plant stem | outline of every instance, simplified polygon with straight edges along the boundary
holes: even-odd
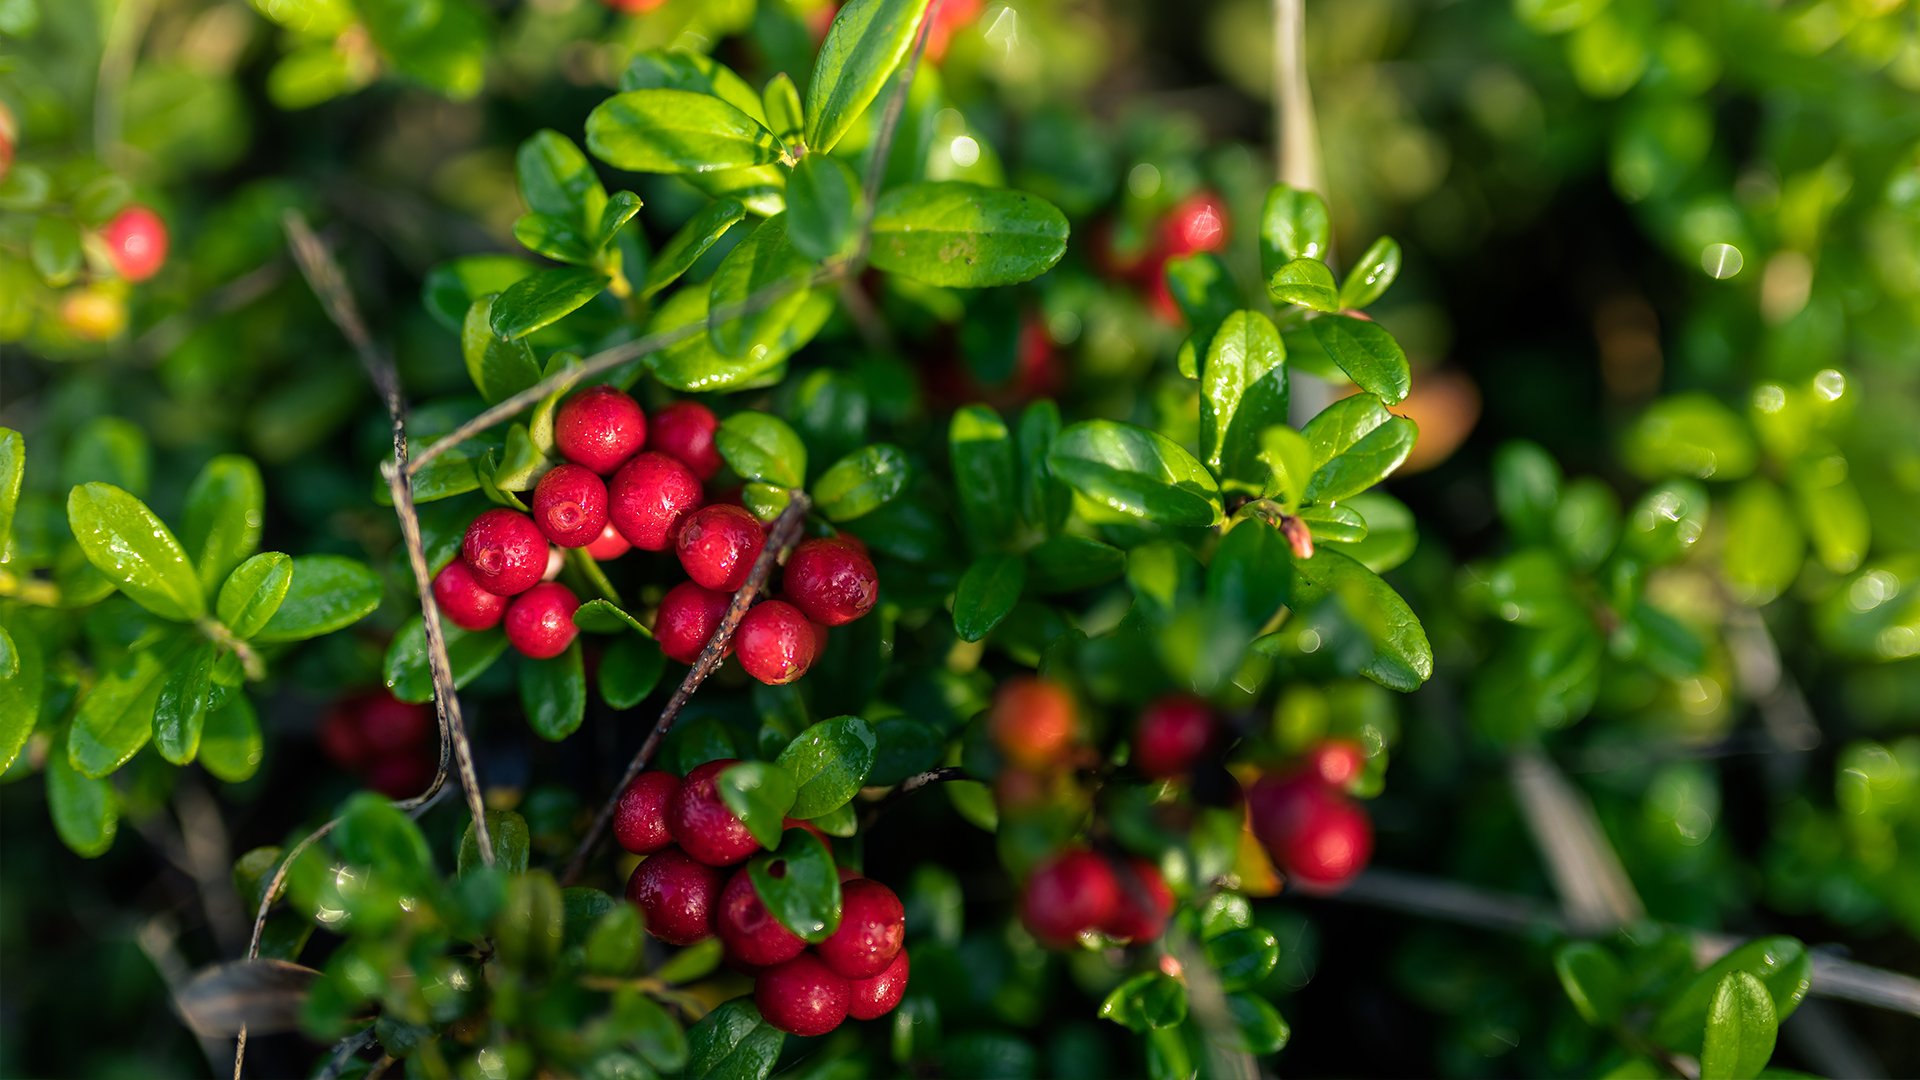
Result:
[[[1305,0],[1273,0],[1275,42],[1274,49],[1275,137],[1276,173],[1281,182],[1295,188],[1325,195],[1325,184],[1315,118],[1305,64]]]
[[[943,766],[920,773],[905,779],[868,807],[861,817],[861,825],[870,825],[884,812],[907,795],[936,783],[967,780],[971,779],[962,768],[955,766]]]

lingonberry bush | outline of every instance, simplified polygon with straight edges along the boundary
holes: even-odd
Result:
[[[933,0],[685,0],[67,4],[0,1],[0,408],[0,766],[5,768],[5,979],[35,991],[6,1014],[0,1073],[195,1072],[343,1076],[1581,1074],[1723,1077],[1899,1071],[1915,1061],[1876,1012],[1837,1012],[1819,996],[1920,1016],[1912,966],[1920,756],[1915,749],[1914,384],[1920,41],[1901,5],[1628,4],[1163,6]],[[103,1024],[154,1033],[149,1046],[74,1036]]]

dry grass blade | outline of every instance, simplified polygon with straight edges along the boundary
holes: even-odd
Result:
[[[1511,761],[1511,780],[1524,819],[1547,866],[1572,928],[1579,933],[1594,933],[1643,918],[1646,912],[1620,859],[1604,835],[1590,803],[1553,764],[1537,751],[1518,754]]]

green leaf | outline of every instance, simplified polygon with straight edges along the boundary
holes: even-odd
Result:
[[[1016,528],[1015,517],[1018,502],[1015,477],[1015,445],[1005,423],[993,409],[983,405],[968,405],[955,412],[949,428],[950,454],[961,511],[961,520],[976,551],[992,551],[1012,542]]]
[[[597,675],[598,688],[603,699],[613,709],[622,710],[634,708],[657,687],[665,666],[665,657],[657,646],[639,637],[624,635],[610,642],[603,654]]]
[[[1183,448],[1158,433],[1117,421],[1091,420],[1074,424],[1061,432],[1047,458],[1051,473],[1088,498],[1115,510],[1169,526],[1208,527],[1224,520],[1219,491],[1210,473]]]
[[[1700,1060],[1700,1080],[1751,1080],[1759,1075],[1772,1055],[1778,1032],[1778,1022],[1767,987],[1751,973],[1736,970],[1725,975],[1718,984],[1706,1015],[1703,1049]]]
[[[746,389],[765,384],[790,354],[808,342],[833,312],[835,304],[831,291],[817,289],[805,291],[806,299],[774,348],[739,358],[723,356],[713,345],[709,334],[697,334],[650,357],[655,377],[668,388],[693,393]],[[656,311],[648,331],[658,332],[707,323],[709,288],[685,288],[675,291]]]
[[[829,467],[813,485],[812,492],[817,510],[831,521],[838,523],[856,519],[877,509],[898,496],[905,487],[910,475],[910,466],[905,452],[896,446],[882,443],[871,445],[846,456]]]
[[[593,598],[583,603],[575,610],[572,621],[578,629],[592,633],[603,633],[618,634],[630,629],[647,638],[652,638],[652,632],[644,623],[611,601],[603,598]]]
[[[239,783],[251,778],[257,771],[263,759],[263,740],[254,706],[246,695],[237,691],[226,694],[223,702],[208,714],[202,735],[198,761],[208,773],[227,783]]]
[[[1295,560],[1294,584],[1287,603],[1297,612],[1337,592],[1348,602],[1349,614],[1359,618],[1370,636],[1374,655],[1360,667],[1359,673],[1386,688],[1409,693],[1431,677],[1433,662],[1431,647],[1422,625],[1406,602],[1381,578],[1351,558],[1323,546],[1310,560]],[[1355,603],[1364,604],[1364,612],[1352,612]]]
[[[1743,420],[1716,399],[1704,393],[1683,393],[1661,399],[1637,420],[1624,439],[1623,454],[1628,467],[1649,481],[1670,476],[1687,476],[1700,479],[1735,480],[1752,473],[1758,461],[1758,449],[1751,432]]]
[[[1211,339],[1221,324],[1241,303],[1240,292],[1224,262],[1212,252],[1201,252],[1167,260],[1162,271],[1168,288],[1192,332],[1182,344],[1177,359],[1178,368],[1183,377],[1198,378],[1201,360],[1209,349]]]
[[[501,492],[522,492],[531,490],[555,463],[540,450],[526,425],[515,423],[509,427],[500,459],[491,476],[493,488]]]
[[[49,214],[42,216],[35,222],[30,242],[30,257],[35,269],[47,285],[57,288],[65,286],[73,280],[82,263],[81,233],[77,224],[69,218]]]
[[[1411,390],[1410,368],[1405,354],[1387,331],[1370,320],[1343,315],[1330,315],[1312,321],[1309,325],[1316,339],[1327,354],[1362,390],[1378,396],[1390,404],[1401,402]]]
[[[1017,555],[991,554],[975,560],[961,577],[954,594],[953,616],[956,633],[965,641],[976,642],[987,636],[1018,603],[1026,582],[1026,563]]]
[[[723,355],[733,357],[772,353],[807,303],[814,266],[786,238],[787,216],[783,213],[766,219],[725,257],[712,277],[708,312],[709,334],[714,347]],[[753,310],[740,312],[752,297],[759,305]]]
[[[616,903],[593,924],[584,945],[584,959],[586,970],[595,975],[618,977],[631,974],[640,960],[644,943],[644,925],[638,907],[629,903]]]
[[[1705,488],[1692,480],[1671,480],[1648,490],[1629,511],[1621,547],[1652,565],[1663,565],[1677,561],[1704,535],[1711,504]]]
[[[1233,991],[1257,987],[1274,969],[1279,961],[1280,945],[1273,933],[1261,926],[1229,930],[1206,940],[1204,948],[1210,963],[1214,966],[1223,990]]]
[[[592,300],[607,287],[611,279],[599,270],[570,267],[538,272],[510,286],[493,301],[488,324],[494,335],[509,341],[516,340],[554,323]]]
[[[43,648],[36,633],[16,622],[16,629],[7,631],[13,658],[13,673],[0,680],[0,774],[10,768],[35,728],[45,690],[45,678]]]
[[[461,332],[462,351],[470,378],[484,400],[491,405],[535,385],[542,375],[532,348],[523,341],[508,340],[494,333],[492,317],[502,297],[489,295],[475,300],[467,310]]]
[[[431,315],[448,330],[459,333],[470,308],[476,300],[499,292],[539,269],[535,264],[512,255],[472,255],[438,264],[429,271],[423,286],[423,303]]]
[[[1847,573],[1857,568],[1868,548],[1871,537],[1871,521],[1858,489],[1849,478],[1848,461],[1837,452],[1815,452],[1796,461],[1790,472],[1790,482],[1815,553],[1826,568],[1833,573]]]
[[[1042,399],[1031,403],[1022,414],[1018,426],[1017,439],[1020,463],[1020,513],[1031,527],[1053,531],[1063,524],[1070,510],[1071,494],[1063,484],[1052,475],[1047,463],[1048,455],[1062,427],[1059,408],[1052,400]]]
[[[188,491],[182,536],[184,548],[194,560],[203,589],[210,594],[240,562],[258,550],[264,518],[264,490],[259,470],[251,459],[237,455],[223,455],[212,459],[196,478]]]
[[[803,136],[805,127],[804,107],[797,89],[791,77],[786,72],[779,72],[769,79],[762,93],[762,101],[768,126],[782,143],[791,146]],[[826,155],[811,155],[822,158]]]
[[[332,554],[293,557],[292,581],[279,608],[255,638],[266,643],[304,640],[343,629],[372,613],[379,605],[382,589],[379,577],[364,563]]]
[[[1032,592],[1044,595],[1072,592],[1116,579],[1124,573],[1128,559],[1127,554],[1116,547],[1094,539],[1070,534],[1062,534],[1046,539],[1026,551],[1027,585]]]
[[[1755,940],[1733,950],[1696,975],[1670,999],[1655,1021],[1651,1032],[1655,1041],[1680,1053],[1693,1053],[1702,1046],[1702,1031],[1725,977],[1741,971],[1758,979],[1766,989],[1777,1022],[1785,1022],[1805,997],[1811,985],[1811,960],[1804,946],[1793,937],[1775,936]]]
[[[1228,314],[1212,337],[1200,375],[1200,450],[1216,475],[1252,482],[1259,480],[1259,444],[1262,432],[1271,425],[1285,423],[1290,395],[1283,343],[1271,321],[1257,312],[1241,310]]]
[[[292,582],[293,562],[285,553],[269,552],[254,556],[238,566],[228,577],[217,596],[216,615],[236,636],[244,640],[253,637],[263,629],[284,601]]]
[[[216,649],[211,642],[202,642],[194,647],[163,681],[152,718],[154,744],[163,758],[173,765],[189,764],[197,754],[212,692],[212,671]]]
[[[1037,196],[954,180],[901,185],[880,196],[873,221],[871,262],[877,268],[940,287],[977,288],[1016,284],[1036,278],[1056,264],[1066,250],[1068,223],[1059,210]]]
[[[151,737],[156,701],[179,649],[177,644],[163,649],[149,648],[133,652],[106,674],[81,698],[68,739],[68,751],[70,764],[85,777],[102,777],[112,773],[139,751]]]
[[[1271,278],[1284,264],[1295,259],[1323,259],[1329,250],[1330,224],[1327,206],[1318,194],[1292,188],[1283,184],[1271,187],[1263,204],[1260,229],[1261,271],[1263,277]]]
[[[596,253],[605,253],[612,246],[620,230],[635,217],[644,204],[639,196],[630,191],[622,190],[610,196],[591,235],[591,246]]]
[[[1186,1019],[1188,1008],[1187,988],[1183,983],[1156,970],[1132,976],[1114,989],[1101,1004],[1098,1015],[1137,1033],[1173,1027]]]
[[[0,551],[4,551],[11,535],[12,525],[18,504],[24,473],[25,452],[24,439],[15,429],[0,427]]]
[[[850,253],[857,240],[857,230],[864,213],[864,198],[859,179],[850,167],[837,159],[821,153],[812,153],[802,160],[788,181],[787,194],[788,235],[794,247],[809,259],[824,261]]]
[[[1608,1029],[1618,1021],[1624,1004],[1626,976],[1619,963],[1606,949],[1590,942],[1573,942],[1561,947],[1554,955],[1554,967],[1563,989],[1583,1019],[1595,1027]]]
[[[139,426],[119,417],[101,416],[88,422],[70,439],[62,465],[62,486],[68,488],[95,481],[116,485],[142,498],[148,487],[151,471],[151,448],[145,433]]]
[[[1800,574],[1806,551],[1806,541],[1792,504],[1776,484],[1759,476],[1741,482],[1728,501],[1725,540],[1721,553],[1722,572],[1729,588],[1742,603],[1760,607],[1779,596]]]
[[[67,502],[69,525],[86,559],[127,596],[157,616],[176,621],[190,621],[206,614],[206,597],[200,581],[175,537],[146,505],[127,491],[109,484],[94,482],[73,488]]]
[[[1323,312],[1339,311],[1337,290],[1331,270],[1317,258],[1296,258],[1283,265],[1271,275],[1267,287],[1268,296],[1275,302],[1300,306]]]
[[[521,815],[509,810],[486,809],[485,818],[497,872],[509,875],[524,874],[529,866],[531,839],[527,823]],[[469,819],[461,839],[456,860],[457,874],[463,877],[483,866],[474,823]],[[631,905],[619,905],[632,911]]]
[[[383,665],[385,684],[398,700],[410,703],[422,703],[432,700],[433,690],[427,657],[427,649],[422,618],[416,615],[406,622],[390,643]],[[505,635],[497,631],[469,632],[442,620],[455,689],[463,688],[493,664],[507,648]]]
[[[1495,451],[1492,465],[1495,503],[1503,523],[1522,541],[1543,541],[1549,536],[1553,517],[1561,496],[1562,474],[1558,464],[1544,448],[1528,440],[1509,440]]]
[[[431,871],[434,865],[430,848],[418,825],[406,814],[382,797],[372,792],[361,792],[347,799],[331,841],[342,861],[351,866],[364,867],[405,880],[417,880],[421,870]]]
[[[1332,502],[1360,492],[1390,475],[1410,453],[1418,430],[1411,420],[1393,416],[1377,398],[1366,393],[1339,400],[1308,422],[1302,433],[1313,452],[1316,468],[1304,494],[1309,501]]]
[[[517,173],[521,194],[532,212],[563,222],[580,237],[597,224],[607,201],[607,195],[590,162],[573,141],[555,131],[543,129],[521,143],[516,155]]]
[[[481,487],[480,469],[484,462],[487,451],[476,442],[469,441],[434,458],[413,477],[413,488],[416,505],[432,502],[477,490]],[[375,480],[374,499],[381,506],[392,506],[391,491],[385,477]]]
[[[1290,1039],[1290,1027],[1272,1004],[1260,997],[1242,993],[1229,995],[1226,1002],[1233,1026],[1226,1032],[1210,1034],[1210,1038],[1240,1052],[1262,1056],[1278,1053]]]
[[[701,173],[778,162],[783,152],[778,140],[758,120],[718,97],[677,89],[642,89],[620,93],[604,101],[589,114],[585,126],[588,148],[600,159],[616,167],[638,172],[670,174]]]
[[[49,754],[45,769],[48,806],[56,834],[67,847],[85,858],[96,858],[111,848],[117,829],[119,814],[118,798],[110,781],[84,776],[68,763],[67,754]]]
[[[548,659],[523,658],[520,669],[519,688],[522,707],[534,732],[547,741],[560,741],[577,730],[583,721],[587,694],[581,645],[577,639],[559,656]]]
[[[767,1024],[749,998],[743,997],[722,1003],[693,1026],[688,1035],[691,1050],[685,1080],[763,1080],[772,1072],[785,1038],[784,1033]]]
[[[1361,515],[1345,505],[1316,505],[1303,508],[1297,517],[1309,527],[1310,534],[1316,541],[1352,544],[1364,540],[1368,531],[1367,523]]]
[[[785,421],[762,412],[744,411],[729,416],[721,422],[715,434],[715,446],[729,467],[744,479],[763,482],[787,488],[804,486],[808,459],[807,449],[799,437]]]
[[[1345,501],[1344,508],[1359,513],[1366,525],[1366,535],[1358,541],[1344,542],[1343,551],[1377,574],[1383,574],[1403,564],[1416,548],[1419,538],[1413,513],[1403,503],[1383,493],[1367,492]]]
[[[592,261],[594,253],[592,242],[576,223],[537,213],[521,215],[513,224],[514,237],[529,250],[553,260],[573,264],[585,264]]]
[[[1285,425],[1273,425],[1261,431],[1259,456],[1268,471],[1268,478],[1262,489],[1264,497],[1280,499],[1283,509],[1289,513],[1295,512],[1306,497],[1306,491],[1315,470],[1314,451],[1302,434]]]
[[[810,152],[823,154],[833,149],[872,103],[883,86],[908,57],[928,6],[927,0],[851,0],[840,8],[821,46],[810,78],[806,106],[806,142]]]
[[[748,761],[726,768],[716,779],[716,787],[727,805],[762,846],[773,847],[779,842],[786,816],[793,807],[797,795],[795,779],[776,763]]]
[[[844,716],[815,723],[795,737],[779,755],[776,762],[795,785],[795,799],[786,816],[810,821],[846,805],[864,784],[875,760],[876,740],[873,730],[860,717]]]
[[[646,280],[640,291],[642,297],[651,297],[683,275],[735,225],[746,217],[746,209],[738,200],[721,199],[707,205],[684,225],[658,252],[649,268]]]
[[[646,51],[635,55],[620,80],[620,90],[669,89],[687,91],[719,98],[757,121],[764,119],[761,99],[747,82],[731,69],[705,55],[680,49]]]
[[[837,866],[823,841],[806,829],[787,829],[775,851],[754,857],[746,867],[753,885],[763,904],[780,924],[810,943],[824,942],[840,926],[842,898]]]
[[[1340,308],[1350,310],[1363,309],[1377,300],[1391,285],[1397,277],[1402,261],[1402,253],[1399,244],[1391,238],[1383,236],[1376,240],[1350,269],[1341,287],[1339,298]]]

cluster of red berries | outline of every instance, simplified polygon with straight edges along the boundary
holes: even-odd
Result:
[[[1302,767],[1292,772],[1262,777],[1247,790],[1247,808],[1252,829],[1277,866],[1292,879],[1311,889],[1331,890],[1340,887],[1359,874],[1371,857],[1373,837],[1370,819],[1359,801],[1348,795],[1348,786],[1361,774],[1366,758],[1364,748],[1352,740],[1336,739],[1324,741],[1307,754]]]
[[[729,870],[763,849],[740,820],[725,804],[716,786],[717,778],[734,760],[711,761],[691,770],[683,780],[661,770],[643,773],[620,795],[614,820],[614,836],[625,850],[644,857],[629,879],[625,895],[643,911],[648,932],[669,944],[687,946],[718,934],[731,965],[755,978],[755,1002],[768,1024],[795,1035],[818,1036],[836,1029],[847,1017],[869,1021],[894,1010],[903,996],[909,975],[904,906],[886,885],[842,871],[842,917],[836,932],[811,948],[767,911],[745,867]],[[805,828],[827,839],[808,823],[788,821],[788,828]]]
[[[367,787],[395,799],[421,794],[430,782],[437,768],[437,736],[433,710],[426,705],[403,703],[384,691],[369,691],[339,699],[321,718],[318,733],[321,748],[335,763],[361,777]]]
[[[1165,265],[1170,259],[1224,248],[1227,240],[1229,223],[1223,200],[1215,193],[1202,190],[1178,202],[1160,222],[1152,238],[1134,248],[1125,251],[1115,245],[1112,224],[1103,224],[1095,236],[1095,258],[1100,269],[1110,277],[1133,282],[1148,290],[1153,311],[1168,322],[1178,323],[1182,316],[1166,282]]]
[[[1031,872],[1021,896],[1021,918],[1039,942],[1055,948],[1071,946],[1083,933],[1098,933],[1114,940],[1141,944],[1160,938],[1174,909],[1174,898],[1159,869],[1146,859],[1128,858],[1118,863],[1084,848],[1065,849]]]
[[[737,501],[710,501],[704,486],[723,466],[713,439],[719,423],[711,411],[695,402],[677,402],[648,417],[632,397],[611,386],[596,386],[574,394],[555,412],[553,445],[566,460],[543,475],[532,494],[530,515],[510,508],[489,509],[469,524],[459,558],[448,564],[432,583],[436,600],[445,617],[466,630],[487,630],[504,622],[508,641],[524,655],[548,659],[566,650],[577,634],[572,618],[580,599],[554,579],[564,563],[555,548],[581,548],[598,561],[616,558],[631,550],[674,551],[690,580],[672,588],[661,601],[654,632],[665,655],[692,664],[719,625],[734,593],[745,584],[766,543],[766,527]],[[805,541],[794,549],[784,575],[785,597],[760,603],[746,613],[730,646],[750,675],[770,685],[790,682],[806,672],[824,645],[825,629],[866,615],[877,599],[877,574],[863,547],[845,536]]]

